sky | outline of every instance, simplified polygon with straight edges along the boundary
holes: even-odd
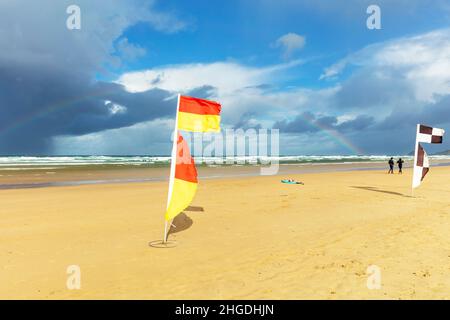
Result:
[[[442,0],[338,0],[231,0],[227,1],[183,0],[58,0],[0,0],[0,155],[65,155],[88,154],[119,155],[128,154],[169,155],[178,93],[219,101],[222,105],[222,129],[255,128],[278,129],[280,133],[280,153],[287,155],[407,154],[413,150],[417,122],[450,130],[450,2]],[[381,29],[370,29],[366,26],[368,5],[379,5]],[[69,29],[66,22],[72,15],[66,11],[71,4],[80,7],[80,29]],[[449,138],[442,145],[426,147],[429,153],[450,149]]]

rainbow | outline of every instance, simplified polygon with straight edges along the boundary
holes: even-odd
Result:
[[[350,140],[345,136],[336,130],[325,125],[320,123],[315,122],[312,118],[304,114],[300,114],[301,118],[307,123],[325,133],[330,137],[336,142],[352,153],[352,155],[363,155],[364,151],[356,145]]]
[[[73,99],[61,100],[55,102],[43,108],[38,108],[34,111],[26,114],[5,126],[0,129],[0,135],[21,127],[34,120],[62,109],[70,106],[76,103],[79,103],[94,98],[98,98],[102,97],[106,94],[114,92],[111,88],[107,90],[99,90],[92,94],[87,95],[78,97]]]
[[[76,103],[79,103],[94,98],[104,97],[104,95],[114,91],[110,90],[101,90],[93,94],[82,96],[75,99],[64,100],[58,101],[49,105],[42,109],[38,109],[35,111],[25,115],[22,117],[4,127],[0,128],[0,135],[5,134],[8,132],[19,128],[34,120],[62,109],[70,106]],[[316,122],[306,115],[301,114],[301,118],[307,123],[325,133],[336,142],[347,150],[351,152],[351,154],[358,155],[364,154],[364,151],[342,134],[336,130],[325,125]]]

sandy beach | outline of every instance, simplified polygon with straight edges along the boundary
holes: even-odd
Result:
[[[288,176],[303,181],[306,185],[285,185],[280,183],[281,176],[229,177],[225,179],[202,179],[191,207],[178,217],[169,239],[176,242],[176,247],[168,249],[151,248],[148,243],[162,238],[167,191],[167,181],[104,184],[0,190],[0,262],[0,299],[30,298],[45,299],[355,299],[450,299],[450,204],[448,200],[450,189],[450,167],[433,167],[424,184],[410,198],[411,172],[408,168],[403,175],[387,175],[384,170],[366,170],[335,172],[313,172]],[[66,286],[69,265],[79,265],[81,272],[81,290],[69,290]],[[381,269],[381,289],[368,290],[366,269],[373,264]]]

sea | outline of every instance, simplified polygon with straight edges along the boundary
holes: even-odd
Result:
[[[145,155],[141,156],[132,155],[122,156],[107,155],[99,156],[77,156],[72,155],[68,156],[0,156],[0,170],[35,170],[41,168],[58,168],[74,166],[122,166],[145,167],[160,167],[169,166],[170,162],[170,156],[164,155],[149,156]],[[275,162],[282,164],[309,164],[360,163],[387,162],[391,155],[285,155],[274,157],[267,156],[263,157],[251,156],[223,157],[195,157],[195,161],[197,165],[215,166],[226,165],[252,165],[267,164]],[[450,155],[436,155],[428,157],[431,159],[450,162]],[[392,155],[396,159],[401,158],[406,161],[411,161],[413,156],[407,155]]]

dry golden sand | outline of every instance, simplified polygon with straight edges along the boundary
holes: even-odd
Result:
[[[167,182],[74,186],[0,191],[0,298],[77,299],[126,299],[133,298],[156,299],[295,299],[309,298],[330,299],[389,299],[450,298],[450,168],[434,167],[421,188],[417,189],[415,198],[409,198],[411,177],[409,169],[404,175],[388,175],[383,171],[367,171],[305,174],[291,177],[305,181],[305,186],[280,184],[280,176],[207,180],[201,181],[193,206],[202,207],[204,211],[189,211],[177,221],[178,231],[170,236],[178,245],[171,249],[156,249],[148,246],[149,241],[161,239],[163,230],[163,215],[167,193]],[[81,267],[81,290],[67,290],[66,285],[66,267],[74,264]],[[366,268],[374,264],[381,269],[382,289],[368,290]]]

